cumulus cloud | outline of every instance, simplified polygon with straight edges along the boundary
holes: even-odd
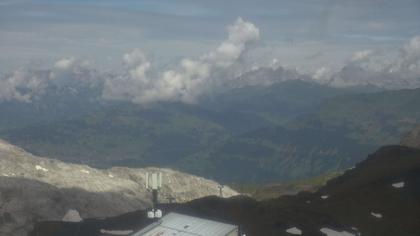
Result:
[[[115,78],[110,78],[106,80],[103,94],[104,99],[125,100],[129,100],[136,103],[144,104],[162,101],[179,101],[189,103],[195,103],[199,96],[216,88],[224,83],[222,74],[231,68],[235,68],[235,65],[250,45],[258,41],[260,37],[259,29],[255,25],[240,18],[238,18],[233,25],[228,27],[228,38],[224,41],[214,50],[203,55],[197,59],[183,59],[179,64],[177,68],[166,70],[160,73],[152,73],[152,65],[141,50],[136,49],[131,52],[124,55],[123,60],[128,71],[124,74]]]
[[[361,50],[363,51],[358,51],[353,53],[351,60],[353,62],[362,62],[370,59],[374,52],[373,50]]]
[[[135,66],[144,62],[145,60],[146,62],[146,55],[139,49],[133,49],[132,52],[124,54],[123,57],[123,61],[126,66],[131,67]]]
[[[92,67],[91,62],[82,60],[72,57],[66,57],[57,60],[54,64],[53,68],[49,72],[48,76],[49,84],[60,88],[67,87],[73,87],[74,90],[76,87],[91,86],[99,84],[101,80],[100,78],[106,75],[101,75]]]
[[[409,43],[408,43],[401,48],[401,53],[402,55],[400,63],[400,67],[401,67],[412,70],[418,70],[419,68],[420,54],[420,36],[419,36],[412,38]]]
[[[259,29],[253,24],[249,22],[244,21],[242,18],[238,18],[234,24],[228,27],[229,36],[227,40],[221,43],[221,44],[216,50],[205,55],[203,59],[208,62],[218,66],[225,67],[229,66],[239,58],[246,48],[246,46],[259,40],[260,36]]]
[[[420,36],[413,38],[401,47],[397,56],[393,58],[389,55],[377,50],[366,50],[355,52],[347,63],[339,70],[331,74],[332,69],[324,67],[319,69],[313,74],[313,78],[321,82],[340,87],[360,85],[373,85],[384,88],[393,89],[420,87]],[[324,73],[329,70],[331,73]]]
[[[410,88],[420,86],[419,60],[420,56],[420,37],[416,37],[401,47],[400,52],[396,58],[389,60],[389,55],[385,55],[383,51],[370,49],[355,52],[345,65],[338,71],[325,66],[320,68],[311,76],[300,73],[296,70],[283,68],[275,59],[270,67],[264,69],[252,68],[248,65],[244,66],[242,62],[243,56],[250,46],[260,39],[260,30],[251,23],[239,18],[228,29],[228,37],[218,47],[196,59],[187,58],[180,61],[177,67],[159,72],[154,72],[152,64],[141,50],[137,49],[123,56],[123,61],[126,68],[126,73],[106,80],[103,95],[104,99],[126,100],[141,104],[145,104],[162,101],[177,101],[194,104],[201,95],[210,93],[215,90],[234,88],[249,85],[268,85],[290,79],[313,80],[322,83],[340,87],[370,84],[386,88]]]
[[[75,62],[76,61],[74,57],[68,57],[70,58],[64,58],[60,59],[54,63],[54,68],[61,70],[67,70],[74,66]]]
[[[330,80],[332,71],[331,70],[330,68],[326,67],[322,67],[318,69],[317,69],[313,75],[313,79],[315,79],[317,81],[323,82],[328,81]]]
[[[72,86],[73,91],[76,87],[91,86],[95,82],[99,81],[100,76],[94,70],[90,68],[86,62],[80,61],[74,58],[71,57],[67,58],[62,58],[54,62],[52,68],[49,70],[36,70],[29,68],[20,68],[6,75],[0,76],[0,101],[10,101],[14,100],[22,102],[30,102],[35,98],[37,98],[43,95],[48,87],[52,86],[61,88],[63,87]]]
[[[146,54],[141,49],[135,49],[123,55],[122,59],[124,68],[122,72],[117,72],[113,74],[100,74],[85,63],[73,57],[67,57],[61,58],[54,62],[52,68],[41,73],[30,69],[21,69],[0,78],[0,100],[15,100],[29,102],[34,98],[43,94],[50,85],[56,88],[77,87],[94,85],[101,86],[103,99],[112,100],[123,100],[141,104],[145,104],[162,101],[179,101],[189,103],[195,103],[200,95],[221,87],[226,84],[225,79],[237,77],[245,67],[240,65],[242,57],[249,47],[259,40],[260,36],[259,29],[253,24],[239,17],[233,24],[227,27],[228,37],[213,50],[195,59],[187,58],[180,61],[175,68],[167,69],[163,71],[155,71]]]
[[[120,75],[111,77],[105,80],[103,95],[104,99],[117,100],[135,100],[139,96],[139,93],[143,93],[142,96],[145,96],[145,92],[153,87],[153,80],[149,76],[149,72],[151,67],[151,63],[146,59],[146,55],[139,49],[135,49],[128,53],[124,54],[123,59],[124,65],[127,69],[127,73]]]
[[[255,62],[247,63],[247,52],[260,40],[260,31],[255,25],[242,19],[238,18],[233,24],[227,27],[228,37],[212,50],[196,58],[184,58],[169,69],[158,70],[149,59],[147,54],[140,49],[135,49],[122,56],[123,69],[112,73],[98,72],[88,63],[73,57],[65,57],[53,62],[51,70],[37,71],[26,69],[21,69],[0,77],[0,101],[8,101],[13,100],[28,102],[44,94],[49,87],[60,88],[70,88],[75,91],[88,87],[101,91],[101,97],[106,100],[116,100],[129,101],[140,104],[147,104],[159,102],[173,102],[196,103],[201,96],[218,91],[250,85],[258,85],[267,86],[281,81],[297,79],[304,80],[313,80],[321,83],[339,87],[370,84],[386,88],[407,88],[420,87],[420,36],[414,37],[405,44],[401,46],[396,56],[392,57],[382,51],[369,49],[355,52],[343,67],[337,70],[326,66],[321,67],[310,76],[302,73],[295,69],[285,68],[275,59],[265,67],[256,66]]]
[[[19,69],[1,79],[0,80],[0,101],[7,101],[16,100],[22,102],[30,102],[33,97],[38,95],[42,93],[46,87],[47,83],[45,74],[39,73],[34,73],[30,71],[22,69]]]

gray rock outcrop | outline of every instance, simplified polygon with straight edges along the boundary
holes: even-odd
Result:
[[[118,167],[103,170],[95,169],[85,165],[71,164],[55,160],[35,156],[23,150],[4,141],[0,140],[0,235],[25,235],[32,227],[34,222],[46,220],[61,220],[71,210],[77,211],[82,218],[103,217],[115,216],[123,213],[146,208],[151,205],[151,197],[145,186],[145,177],[147,172],[160,171],[163,176],[163,184],[160,195],[160,202],[167,202],[170,196],[177,202],[183,202],[206,196],[219,194],[219,184],[213,181],[169,169],[151,168],[138,169]],[[238,194],[227,186],[223,190],[224,197],[229,197]]]

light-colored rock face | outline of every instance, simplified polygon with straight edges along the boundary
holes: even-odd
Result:
[[[54,160],[34,156],[17,147],[0,140],[0,235],[26,235],[27,231],[31,229],[35,221],[48,220],[61,220],[70,209],[77,210],[82,218],[101,217],[113,216],[127,212],[149,207],[151,203],[151,193],[146,190],[145,184],[146,172],[162,171],[163,181],[159,202],[168,202],[168,197],[173,197],[175,202],[183,202],[211,195],[219,195],[219,184],[213,181],[169,169],[152,168],[136,169],[119,167],[103,170],[95,169],[85,165],[69,164]],[[228,187],[223,187],[223,197],[228,197],[238,194]]]

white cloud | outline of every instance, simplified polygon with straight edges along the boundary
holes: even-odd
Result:
[[[151,63],[147,60],[145,54],[139,49],[135,49],[130,52],[123,55],[123,60],[124,64],[128,70],[126,74],[113,77],[106,79],[103,94],[104,99],[119,100],[127,100],[132,101],[136,100],[139,95],[144,96],[147,90],[153,87],[153,82],[149,76],[149,72],[151,67]]]
[[[110,78],[106,80],[103,95],[104,99],[129,100],[136,103],[144,104],[162,101],[179,101],[189,103],[194,103],[200,95],[210,91],[223,83],[221,74],[235,65],[246,50],[249,45],[259,40],[259,29],[251,23],[239,18],[232,25],[228,27],[228,38],[224,41],[213,51],[207,53],[196,59],[184,59],[179,63],[178,68],[166,70],[161,73],[152,73],[152,65],[141,50],[136,49],[129,53],[124,55],[123,60],[128,69],[128,73],[114,78]]]
[[[64,58],[60,59],[54,63],[54,68],[61,70],[67,70],[74,66],[76,59],[72,57],[68,57],[70,58]]]
[[[135,66],[139,64],[141,64],[146,61],[146,56],[144,52],[143,52],[139,49],[135,49],[128,53],[124,54],[123,57],[123,61],[126,66],[130,67]]]
[[[390,55],[377,50],[366,50],[355,52],[349,62],[343,66],[341,70],[331,75],[329,80],[332,85],[341,87],[345,86],[364,85],[370,84],[389,89],[396,89],[420,87],[420,37],[418,36],[413,38],[406,44],[401,47],[399,54],[393,57]],[[322,76],[320,76],[324,70],[322,68],[314,74],[314,78],[317,79],[317,77],[326,78]]]
[[[91,86],[101,80],[99,75],[97,71],[92,68],[92,61],[80,60],[73,57],[66,57],[60,59],[55,62],[53,68],[49,72],[48,81],[49,83],[59,87],[71,86],[76,87],[76,83],[78,84],[77,86]]]
[[[402,58],[401,63],[400,61],[400,66],[411,70],[418,70],[420,66],[419,64],[420,58],[420,36],[419,36],[412,38],[408,43],[403,46],[401,50]]]
[[[331,77],[331,73],[332,73],[330,68],[326,67],[322,67],[318,69],[317,69],[313,75],[313,78],[318,81],[320,82],[324,82],[329,80]]]
[[[242,18],[238,18],[234,24],[228,27],[229,34],[228,39],[221,44],[216,50],[204,56],[204,60],[219,66],[226,67],[231,65],[234,61],[238,59],[245,49],[248,44],[258,41],[260,37],[260,33],[258,28],[253,24],[249,22],[244,21]]]
[[[52,69],[48,70],[36,70],[29,68],[20,68],[6,75],[0,76],[0,101],[10,101],[14,100],[22,102],[32,102],[33,99],[41,96],[45,93],[47,88],[52,85],[60,87],[72,87],[73,91],[77,87],[100,85],[100,77],[96,71],[91,68],[88,62],[84,61],[80,61],[72,57],[60,59],[53,63]]]
[[[365,50],[361,51],[358,51],[353,53],[351,60],[353,62],[359,62],[367,60],[374,54],[374,51],[372,50]]]
[[[122,56],[123,67],[122,71],[113,73],[99,72],[93,69],[90,64],[73,57],[65,57],[54,62],[51,70],[39,71],[21,69],[0,78],[0,100],[29,102],[34,98],[43,94],[50,84],[61,87],[67,87],[100,86],[103,99],[129,101],[140,104],[146,104],[158,102],[173,101],[189,103],[196,103],[200,96],[217,91],[249,85],[269,85],[286,80],[297,79],[307,80],[312,79],[320,83],[336,86],[350,86],[371,84],[386,88],[409,88],[420,87],[420,36],[413,38],[400,48],[397,55],[390,55],[378,49],[369,49],[355,52],[342,68],[338,69],[323,65],[310,76],[301,73],[296,69],[288,69],[281,65],[277,59],[267,62],[268,68],[261,68],[260,60],[254,61],[249,61],[249,50],[260,38],[260,31],[255,25],[242,19],[238,18],[232,25],[227,27],[228,37],[212,50],[196,58],[186,58],[181,60],[172,67],[159,72],[141,49],[135,49]]]
[[[0,101],[6,101],[15,100],[23,102],[30,102],[33,97],[43,92],[47,85],[47,82],[44,75],[40,73],[37,74],[23,69],[18,69],[11,74],[4,77],[0,79]]]

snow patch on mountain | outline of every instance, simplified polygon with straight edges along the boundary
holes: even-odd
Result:
[[[381,218],[384,216],[382,214],[374,212],[370,212],[372,213],[370,214],[376,218]]]
[[[400,182],[392,184],[393,187],[396,188],[402,188],[406,185],[405,184],[404,182]]]
[[[324,235],[329,236],[357,236],[353,234],[346,231],[338,231],[328,228],[321,228],[320,230]]]
[[[286,230],[286,232],[290,234],[297,235],[302,235],[302,231],[296,227],[293,227]]]
[[[45,168],[39,165],[36,165],[35,168],[36,170],[45,171],[43,172],[48,172],[48,169]]]

